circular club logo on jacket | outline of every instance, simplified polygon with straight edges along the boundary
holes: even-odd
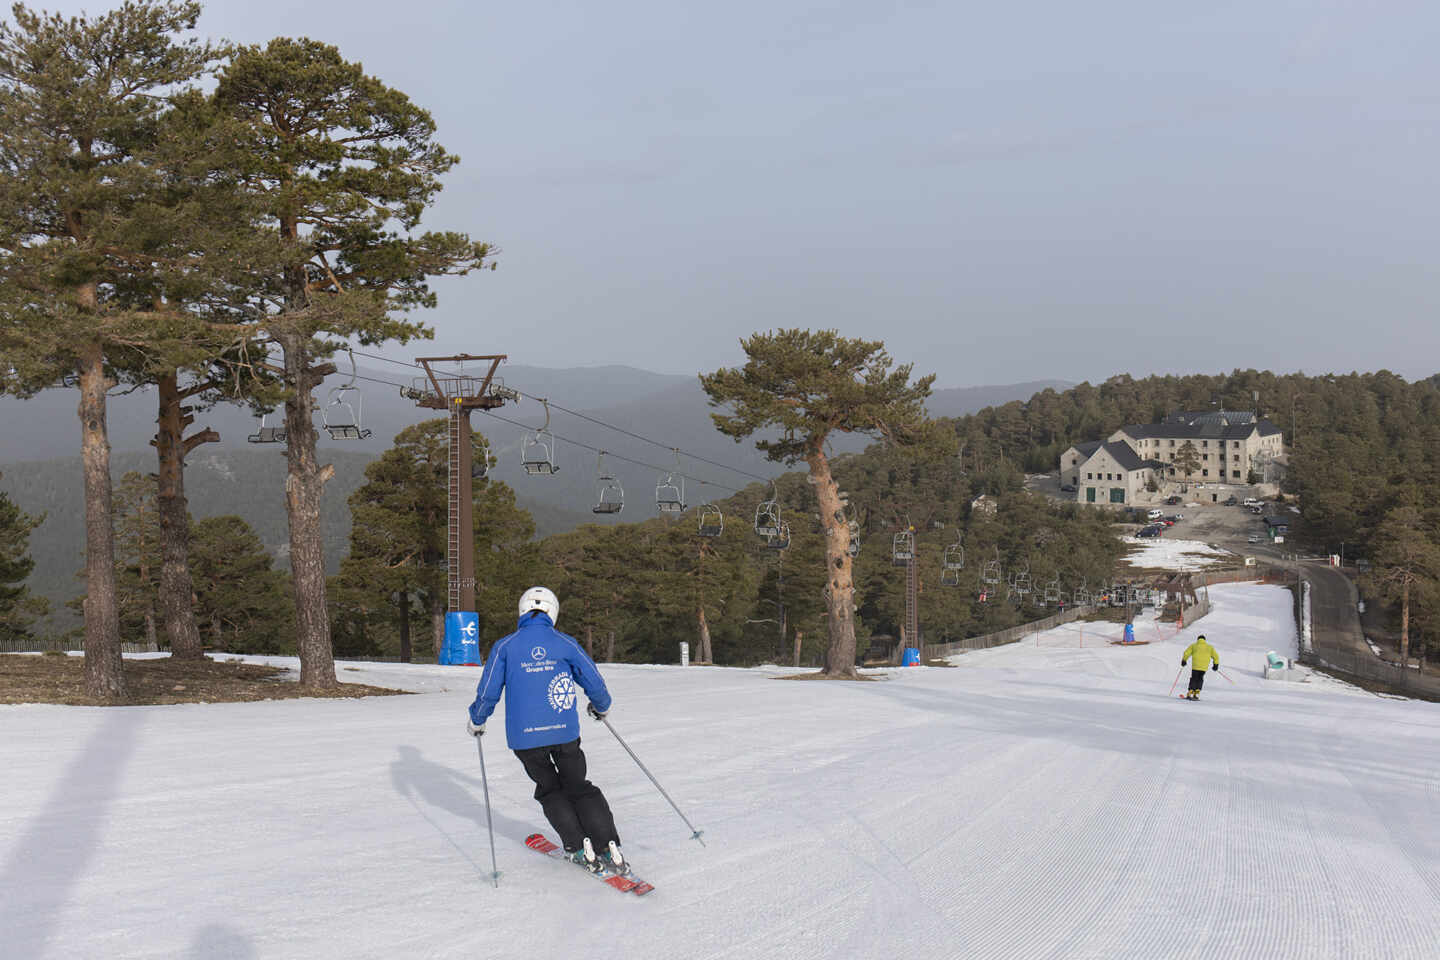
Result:
[[[571,677],[567,674],[557,674],[551,681],[548,688],[548,699],[551,706],[556,712],[562,712],[572,708],[576,699],[576,690]]]
[[[542,661],[545,659],[547,651],[543,646],[536,645],[531,652],[531,658],[535,661]]]

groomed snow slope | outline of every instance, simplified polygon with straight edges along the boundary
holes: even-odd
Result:
[[[4,807],[0,811],[0,954],[7,958],[679,958],[1414,958],[1440,957],[1440,706],[1377,697],[1334,684],[1265,682],[1259,676],[1264,650],[1294,648],[1288,594],[1276,587],[1229,585],[1210,589],[1216,610],[1197,625],[1217,646],[1234,685],[1211,673],[1200,704],[1167,697],[1183,647],[1199,629],[1129,649],[1098,642],[1119,627],[1064,628],[1017,645],[955,657],[958,669],[893,670],[879,683],[775,681],[776,670],[607,666],[616,701],[613,723],[706,834],[703,850],[603,727],[584,721],[593,778],[607,790],[631,857],[660,888],[644,900],[618,894],[521,846],[543,822],[519,765],[494,735],[485,739],[502,883],[492,888],[476,747],[463,728],[476,670],[370,665],[342,677],[430,691],[408,697],[135,708],[0,707]]]

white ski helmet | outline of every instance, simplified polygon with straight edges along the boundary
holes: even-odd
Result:
[[[558,599],[552,591],[542,586],[535,586],[525,591],[520,598],[518,606],[518,615],[522,617],[530,611],[539,611],[544,613],[550,618],[552,625],[558,624],[559,604]]]

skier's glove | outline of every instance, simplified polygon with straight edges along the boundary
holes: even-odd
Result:
[[[1186,665],[1187,661],[1184,659],[1182,659],[1181,662],[1182,667]]]
[[[479,737],[484,735],[485,731],[485,723],[477,724],[467,717],[467,732],[474,737]]]
[[[1214,671],[1218,672],[1220,668],[1219,667],[1218,663],[1212,665],[1212,671]]]
[[[608,711],[602,711],[598,710],[592,701],[587,704],[587,713],[595,720],[601,720],[607,715]]]

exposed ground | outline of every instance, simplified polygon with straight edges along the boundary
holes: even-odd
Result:
[[[214,703],[314,697],[354,697],[398,694],[404,691],[347,683],[328,691],[303,690],[294,679],[294,671],[284,666],[212,659],[176,660],[167,657],[125,658],[124,669],[129,696],[122,705],[148,705],[203,702]],[[60,653],[35,655],[17,654],[0,655],[0,704],[43,703],[96,706],[98,701],[84,695],[83,658]]]

